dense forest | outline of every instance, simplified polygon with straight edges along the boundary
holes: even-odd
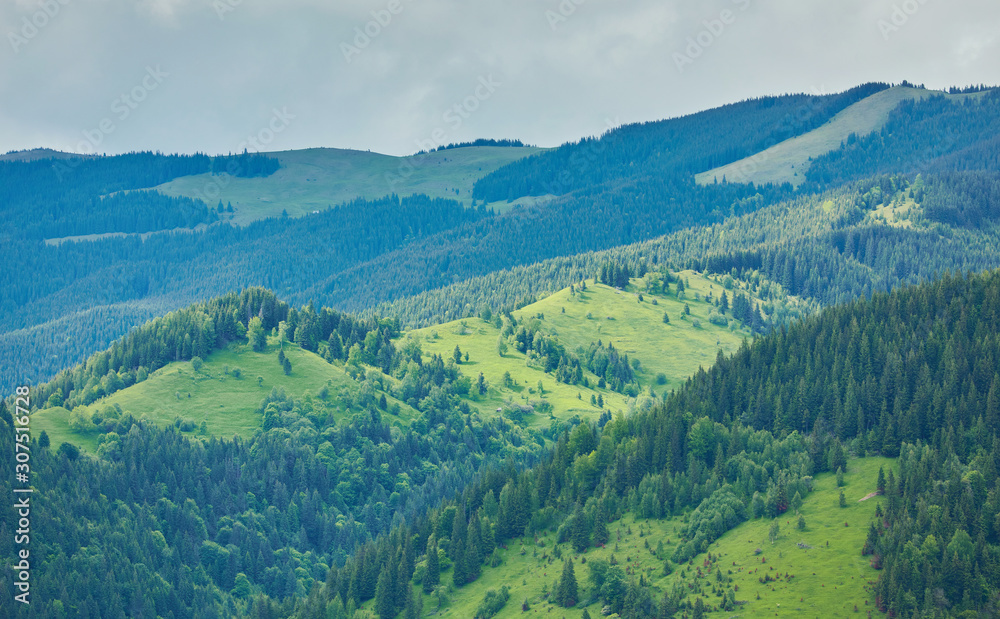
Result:
[[[448,228],[490,217],[483,209],[464,209],[459,203],[420,196],[403,199],[393,196],[376,202],[359,201],[303,219],[270,219],[242,228],[226,225],[214,226],[202,233],[158,234],[145,239],[129,238],[45,246],[39,243],[34,250],[4,254],[0,261],[0,281],[10,289],[0,302],[0,326],[7,331],[1,352],[5,382],[35,380],[89,356],[87,345],[103,347],[141,321],[164,311],[251,284],[267,286],[304,302],[321,296],[308,292],[331,271],[342,270],[418,238]],[[81,312],[117,305],[117,310],[103,314],[121,322],[100,330],[112,336],[103,343],[89,332],[100,323],[75,335],[84,339],[80,347],[65,345],[66,325],[58,319],[67,311]],[[38,365],[19,363],[26,351],[38,354]],[[268,255],[268,261],[259,260],[258,255]],[[40,329],[24,329],[37,325],[43,325]],[[305,291],[291,296],[293,290]]]
[[[664,179],[682,178],[748,157],[786,139],[806,133],[819,126],[850,105],[890,86],[872,82],[835,95],[792,95],[753,99],[671,120],[633,124],[610,130],[598,138],[589,138],[510,164],[477,181],[473,194],[475,198],[488,201],[509,200],[524,196],[560,195],[610,184],[619,184],[627,179],[653,177]]]
[[[476,182],[473,206],[419,195],[347,202],[297,220],[284,216],[235,227],[224,207],[150,191],[150,187],[193,173],[265,178],[281,169],[278,159],[254,152],[215,157],[153,154],[0,162],[0,212],[8,223],[0,271],[0,389],[28,383],[35,406],[67,408],[74,430],[98,438],[94,457],[44,435],[31,437],[33,604],[22,616],[335,618],[420,616],[421,592],[445,599],[503,560],[498,550],[546,531],[577,553],[609,542],[609,526],[625,516],[685,519],[677,544],[657,556],[666,575],[743,521],[774,518],[800,506],[818,473],[847,470],[854,456],[898,457],[899,473],[878,482],[886,503],[857,552],[880,571],[873,588],[877,608],[895,617],[1000,616],[1000,270],[1000,117],[1000,93],[981,87],[902,103],[878,133],[852,137],[813,163],[801,188],[728,183],[697,186],[691,176],[816,128],[847,106],[890,86],[867,84],[837,95],[765,97],[669,121],[629,125],[510,164]],[[591,279],[639,293],[683,295],[685,268],[704,273],[721,288],[714,305],[760,337],[635,411],[528,427],[512,402],[488,417],[469,404],[488,391],[460,355],[424,355],[417,340],[399,340],[403,328],[484,315],[517,353],[561,383],[604,388],[640,397],[638,361],[605,337],[571,351],[535,319],[510,313],[551,292]],[[288,345],[316,354],[352,380],[293,397],[276,386],[256,406],[261,428],[246,438],[211,437],[188,421],[163,428],[99,399],[142,382],[170,362],[195,365],[218,350],[272,354],[289,375]],[[618,564],[552,556],[563,574],[550,599],[562,607],[595,602],[627,619],[697,616],[701,599],[682,587],[662,591]],[[14,401],[0,401],[0,449],[15,450]],[[515,584],[486,594],[479,616],[489,617],[513,595]],[[7,511],[0,521],[0,556],[14,557],[14,523]],[[734,613],[744,599],[720,578],[717,608]],[[14,459],[2,458],[0,491],[12,496]],[[485,204],[528,196],[545,198],[496,212]],[[482,140],[472,144],[516,147],[518,140]],[[12,599],[9,578],[0,587]]]
[[[562,166],[583,185],[568,196],[498,214],[442,215],[459,207],[436,206],[423,218],[384,216],[387,200],[357,201],[299,220],[280,218],[240,228],[218,223],[194,234],[159,233],[148,238],[115,238],[50,247],[38,242],[20,242],[21,251],[0,260],[0,281],[7,291],[0,316],[1,385],[44,380],[66,365],[79,361],[152,316],[247,285],[264,285],[299,305],[311,300],[347,311],[397,311],[403,323],[414,324],[462,314],[474,307],[510,308],[533,287],[563,285],[582,279],[580,272],[552,282],[534,278],[491,289],[473,280],[552,259],[580,261],[572,256],[640,243],[689,228],[694,236],[713,225],[772,207],[854,190],[854,186],[824,188],[881,171],[905,173],[908,184],[924,169],[929,196],[955,192],[932,177],[952,173],[983,174],[998,153],[992,118],[997,95],[991,91],[966,95],[960,103],[935,96],[893,112],[890,131],[852,142],[813,165],[822,178],[799,189],[721,183],[701,188],[692,181],[692,171],[753,153],[753,149],[808,130],[853,102],[887,86],[873,83],[835,96],[760,99],[670,121],[623,127],[593,142],[602,147],[583,159],[599,179],[572,166],[591,149],[578,144],[524,160],[481,180],[496,185],[489,198],[528,195],[521,183]],[[840,227],[863,223],[857,234],[880,242],[865,256],[843,256],[827,241],[765,246],[739,230],[742,248],[725,249],[725,253],[747,252],[747,267],[785,285],[786,291],[830,304],[888,288],[895,282],[916,282],[946,270],[987,268],[997,264],[991,230],[977,208],[968,218],[931,205],[930,216],[970,231],[907,229],[847,220]],[[181,158],[172,164],[204,172],[225,164],[251,174],[268,172],[276,164],[246,154],[224,158]],[[51,162],[4,163],[25,179],[18,192],[31,197],[59,167]],[[481,292],[461,298],[444,292],[447,309],[435,302],[417,310],[423,300],[400,306],[381,305],[458,283],[467,282]],[[194,224],[201,215],[178,207],[169,217],[152,209],[128,225],[131,230]],[[697,265],[708,257],[683,244],[671,259],[671,267]],[[99,191],[121,190],[88,171],[88,201]],[[350,210],[371,213],[372,226],[354,226]],[[78,165],[74,172],[115,165],[116,158]],[[908,255],[931,248],[934,260],[914,262]],[[147,173],[141,186],[179,172]],[[71,345],[54,345],[69,328]],[[731,268],[742,269],[743,256],[734,256]],[[271,257],[267,264],[251,258],[260,252]],[[892,151],[879,160],[863,153]],[[163,156],[143,155],[168,168]],[[402,201],[407,205],[427,202],[415,196]],[[955,137],[941,144],[942,129]],[[58,228],[61,235],[83,221]],[[207,208],[205,223],[218,215]],[[26,363],[6,363],[17,355]],[[974,253],[965,258],[963,245]]]
[[[992,90],[952,102],[941,94],[924,99],[904,101],[893,111],[884,127],[868,136],[861,137],[854,135],[839,149],[815,159],[806,174],[807,183],[819,187],[837,186],[845,182],[887,173],[915,174],[922,172],[938,172],[972,170],[998,170],[997,136],[1000,131],[1000,92]]]
[[[448,558],[455,587],[476,580],[496,546],[549,528],[580,551],[608,540],[607,525],[628,510],[648,518],[690,513],[689,526],[665,567],[686,562],[729,529],[749,518],[773,518],[794,507],[810,491],[812,474],[849,467],[848,454],[901,456],[901,473],[877,489],[890,497],[887,509],[857,553],[873,555],[873,565],[882,570],[875,588],[880,609],[900,617],[915,613],[997,613],[997,571],[1000,567],[1000,375],[996,356],[1000,347],[1000,271],[967,278],[952,277],[837,307],[761,339],[693,377],[686,386],[654,410],[565,430],[545,461],[524,473],[507,467],[488,472],[449,503],[360,551],[341,568],[331,569],[322,592],[310,598],[296,616],[313,617],[374,598],[378,617],[412,616],[412,585],[432,592],[445,577],[440,574],[440,558],[420,557],[422,548]],[[669,617],[685,606],[686,590],[656,591],[624,576],[618,587],[598,587],[586,597],[601,600],[624,617]],[[729,590],[722,604],[735,603],[736,592]]]
[[[71,158],[0,162],[0,214],[9,225],[0,237],[22,243],[50,238],[111,233],[139,233],[183,227],[192,228],[198,224],[215,222],[218,218],[213,206],[187,198],[177,198],[150,191],[135,191],[153,187],[182,176],[225,172],[235,176],[267,176],[279,168],[278,160],[263,155],[244,153],[238,156],[219,157],[174,155],[142,152],[109,157]]]
[[[417,345],[397,350],[391,340],[399,331],[393,320],[360,321],[327,309],[291,308],[263,289],[253,289],[189,307],[154,321],[31,393],[36,402],[75,409],[140,381],[166,362],[194,359],[234,343],[264,350],[267,333],[275,331],[335,363],[345,363],[359,378],[357,389],[323,390],[293,400],[277,387],[260,403],[263,426],[250,440],[191,439],[170,426],[164,429],[136,419],[131,412],[107,405],[74,422],[80,431],[100,433],[97,459],[82,456],[70,443],[43,449],[36,436],[31,473],[38,495],[34,552],[40,569],[33,581],[41,615],[68,613],[77,616],[231,616],[246,613],[253,593],[280,599],[305,596],[331,565],[341,564],[354,548],[454,494],[475,478],[479,468],[512,459],[528,464],[541,452],[544,436],[500,419],[483,420],[458,396],[469,384],[453,360],[424,359]],[[386,404],[387,392],[421,413],[406,426],[398,424],[399,406]],[[13,450],[12,418],[4,407],[1,441]],[[0,524],[3,551],[11,551],[13,536],[6,516]],[[384,373],[364,371],[374,365]],[[9,580],[2,586],[11,596]]]
[[[844,188],[790,200],[709,226],[687,229],[655,239],[603,251],[560,257],[497,272],[378,306],[377,312],[398,317],[403,325],[426,326],[442,316],[453,318],[520,305],[589,277],[621,285],[621,275],[606,272],[612,263],[637,275],[641,269],[677,271],[688,268],[721,275],[729,274],[753,283],[757,296],[778,302],[784,294],[795,294],[829,306],[905,284],[931,280],[947,272],[979,271],[1000,266],[1000,230],[991,219],[995,208],[993,173],[976,172],[923,177],[883,176],[850,184]],[[918,225],[890,226],[874,216],[877,209],[910,201],[919,206],[909,215]],[[786,325],[800,316],[800,311],[787,312],[779,305],[772,322]],[[974,220],[978,225],[951,226]]]

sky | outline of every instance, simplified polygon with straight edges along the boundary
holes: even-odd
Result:
[[[834,93],[868,81],[916,83],[930,88],[1000,82],[1000,2],[985,0],[498,0],[1,0],[0,19],[0,152],[41,147],[84,153],[118,153],[137,150],[215,154],[247,150],[274,151],[314,147],[347,148],[402,155],[438,145],[482,138],[514,138],[540,146],[554,146],[624,124],[674,117],[753,97],[789,93]]]

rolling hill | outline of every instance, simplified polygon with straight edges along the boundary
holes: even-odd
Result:
[[[772,184],[790,183],[795,187],[806,181],[806,173],[813,159],[836,150],[853,135],[863,137],[881,129],[889,119],[889,114],[904,101],[919,100],[933,96],[943,96],[957,103],[979,94],[961,94],[955,95],[907,86],[896,86],[869,96],[841,111],[821,126],[807,133],[789,139],[741,160],[695,175],[696,182],[703,184],[726,181],[739,183]]]
[[[373,200],[392,194],[403,196],[422,194],[432,197],[457,200],[470,207],[472,201],[472,186],[477,179],[510,162],[539,153],[546,149],[527,147],[470,146],[401,157],[397,157],[369,152],[327,148],[265,153],[280,162],[282,168],[268,177],[242,178],[205,174],[181,177],[154,188],[167,196],[201,199],[213,205],[219,201],[233,206],[235,214],[231,222],[242,225],[264,218],[280,216],[284,211],[291,217],[303,216],[361,198]]]
[[[586,384],[560,382],[534,354],[517,351],[516,342],[491,321],[475,317],[401,333],[394,343],[398,350],[416,343],[428,363],[434,355],[450,359],[456,346],[470,358],[459,362],[458,369],[473,381],[482,372],[489,387],[485,394],[461,393],[464,400],[485,418],[519,414],[522,406],[528,413],[517,421],[541,431],[572,418],[594,421],[603,413],[649,407],[702,368],[710,366],[719,354],[732,354],[754,332],[728,312],[725,325],[713,323],[709,314],[720,310],[716,306],[726,286],[690,271],[674,275],[687,283],[682,300],[676,293],[650,292],[648,285],[660,278],[637,279],[624,291],[591,281],[585,289],[565,289],[510,313],[515,321],[550,337],[568,352],[580,355],[599,340],[628,356],[635,371],[634,392],[630,395],[597,385],[602,378],[585,369]],[[352,378],[372,371],[379,376],[373,395],[386,398],[386,405],[395,409],[393,425],[406,426],[420,413],[400,398],[400,376],[389,376],[368,362],[351,373],[347,363],[326,361],[324,347],[312,352],[288,341],[279,346],[278,338],[273,336],[265,350],[255,351],[248,344],[232,343],[207,355],[194,367],[191,361],[175,361],[148,373],[145,379],[74,409],[77,415],[112,417],[130,414],[163,427],[173,425],[192,437],[249,438],[262,426],[262,402],[275,388],[296,399],[312,399],[339,420],[352,410],[337,395],[345,390],[356,398],[364,382]],[[94,453],[101,424],[83,430],[70,424],[71,411],[58,406],[41,409],[33,419],[37,431],[46,431],[56,445],[66,441]],[[728,295],[744,294],[751,304],[762,304],[741,282],[729,280]],[[284,374],[277,358],[279,351],[291,361],[292,372]],[[509,343],[503,355],[498,354],[498,338]],[[670,324],[663,323],[664,312],[672,317]]]

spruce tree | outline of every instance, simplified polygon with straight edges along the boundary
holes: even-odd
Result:
[[[395,590],[394,575],[396,571],[392,565],[386,565],[379,575],[376,587],[375,596],[375,611],[380,619],[392,619],[396,616],[395,597]]]
[[[437,541],[435,536],[431,535],[428,541],[427,548],[426,570],[423,582],[423,589],[424,593],[430,594],[440,581],[440,570]]]
[[[577,503],[574,513],[574,521],[571,535],[574,548],[577,552],[584,552],[590,545],[590,539],[591,535],[589,523],[585,515]]]
[[[564,563],[564,567],[556,592],[556,603],[564,607],[568,608],[576,605],[578,596],[578,587],[572,560],[568,557]]]

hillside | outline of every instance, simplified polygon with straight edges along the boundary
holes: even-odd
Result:
[[[624,384],[617,392],[597,384],[603,379],[587,368],[582,374],[587,384],[561,382],[532,351],[530,364],[513,336],[501,336],[501,328],[483,318],[470,318],[403,333],[394,341],[399,351],[416,343],[429,363],[434,354],[450,360],[456,345],[470,357],[456,366],[473,383],[481,372],[489,385],[486,394],[477,394],[474,386],[461,396],[485,418],[516,414],[510,403],[538,409],[519,421],[538,430],[548,429],[554,420],[564,423],[575,417],[593,421],[602,413],[647,407],[679,386],[700,368],[711,366],[719,352],[731,355],[752,332],[728,312],[726,325],[712,323],[709,313],[720,309],[707,300],[712,294],[717,304],[724,286],[690,271],[674,275],[687,283],[683,296],[660,290],[661,273],[633,281],[626,291],[593,282],[583,291],[564,290],[511,313],[515,321],[551,338],[553,343],[572,355],[580,355],[600,339],[629,357],[635,375],[631,388]],[[55,444],[70,442],[93,454],[103,421],[87,426],[70,420],[74,417],[118,417],[129,414],[163,427],[173,425],[189,436],[250,439],[262,425],[262,402],[274,388],[295,399],[309,398],[342,422],[351,407],[339,393],[357,397],[366,372],[378,374],[371,397],[386,397],[386,406],[395,409],[393,424],[404,428],[420,413],[401,399],[400,382],[403,376],[363,362],[352,372],[349,364],[327,358],[330,343],[324,341],[314,352],[272,335],[265,349],[256,352],[248,343],[231,342],[201,358],[196,369],[189,360],[174,361],[148,373],[145,378],[109,394],[68,410],[60,406],[41,410],[32,418],[38,431],[45,430]],[[290,360],[292,371],[286,375],[278,358],[279,351]],[[498,355],[498,338],[508,342],[504,355]],[[740,282],[730,281],[729,296],[740,290]],[[744,291],[749,303],[761,304],[752,294]],[[663,313],[673,316],[669,325],[662,322]],[[658,353],[662,350],[673,351],[668,357]]]
[[[317,604],[351,605],[374,598],[373,609],[380,618],[428,605],[415,591],[433,594],[433,603],[446,608],[453,600],[487,618],[505,604],[545,607],[539,595],[569,610],[582,604],[624,617],[644,618],[725,608],[728,617],[743,601],[751,615],[812,612],[845,616],[866,609],[898,616],[947,607],[954,617],[996,614],[997,585],[986,576],[1000,565],[1000,497],[996,487],[1000,420],[1000,374],[996,374],[1000,271],[967,277],[952,277],[833,308],[747,345],[698,375],[657,408],[593,425],[582,423],[562,434],[549,458],[527,471],[495,470],[429,515],[360,550],[342,569],[332,569]],[[646,542],[664,542],[656,560],[628,552],[630,521],[645,538],[646,519],[667,520],[648,525],[661,533]],[[587,561],[594,586],[583,585],[583,553],[594,553]],[[483,593],[484,586],[507,584],[508,595]],[[597,561],[615,544],[617,565]],[[893,457],[899,461],[855,460],[849,455]],[[691,578],[708,567],[710,581]]]
[[[779,519],[779,532],[773,543],[768,536],[772,519],[760,518],[747,521],[730,530],[693,559],[689,567],[674,566],[672,574],[664,574],[664,561],[676,549],[686,527],[686,518],[640,518],[628,511],[609,528],[611,540],[604,548],[590,548],[581,553],[549,531],[514,540],[497,554],[502,564],[495,567],[485,566],[481,578],[455,592],[442,612],[444,616],[473,617],[488,590],[509,586],[510,599],[495,618],[559,616],[576,619],[586,610],[592,618],[603,615],[595,565],[606,570],[613,555],[627,577],[641,575],[658,594],[676,595],[678,589],[700,592],[708,617],[804,617],[854,617],[857,610],[874,610],[876,600],[869,583],[880,575],[858,551],[865,539],[878,504],[885,510],[885,497],[875,495],[878,470],[893,471],[893,461],[881,458],[851,459],[843,481],[847,507],[838,509],[840,488],[833,473],[816,476],[812,490],[794,514]],[[571,608],[560,608],[554,601],[565,556],[573,559],[580,603]],[[439,607],[435,595],[424,595],[423,608],[429,610]],[[798,515],[804,519],[805,528],[798,528]],[[530,610],[521,610],[526,599]]]
[[[688,286],[681,301],[674,293],[649,292],[643,280],[635,279],[626,291],[589,281],[584,291],[577,283],[573,291],[567,288],[511,313],[516,324],[550,338],[553,345],[574,356],[584,357],[587,349],[599,341],[628,356],[635,378],[631,396],[598,386],[600,378],[590,369],[582,369],[581,376],[587,384],[575,380],[572,384],[556,380],[552,370],[545,372],[546,360],[534,351],[519,351],[510,321],[469,318],[406,332],[397,345],[403,347],[411,341],[419,344],[425,356],[437,354],[448,359],[457,347],[470,358],[459,363],[460,370],[473,378],[482,373],[490,389],[470,402],[485,415],[492,415],[512,403],[544,410],[551,406],[551,415],[530,415],[526,421],[533,426],[548,427],[552,420],[567,421],[574,417],[593,421],[602,411],[629,411],[637,405],[634,395],[639,395],[644,407],[652,404],[651,391],[658,399],[679,386],[700,368],[712,365],[718,353],[732,354],[744,339],[754,337],[750,329],[735,320],[731,312],[726,316],[732,326],[711,323],[709,313],[717,308],[705,299],[711,293],[718,302],[723,286],[692,272],[679,273]],[[502,356],[498,354],[498,338],[507,347]],[[603,407],[590,401],[600,395]],[[663,323],[663,313],[670,315],[670,324]],[[749,301],[759,305],[761,301],[748,294]],[[686,304],[691,314],[683,314]]]
[[[764,184],[772,183],[776,184],[789,183],[796,187],[806,180],[806,173],[813,159],[838,149],[852,135],[863,137],[881,129],[889,119],[890,112],[904,101],[919,100],[936,95],[946,97],[949,101],[960,103],[967,98],[978,96],[965,94],[951,95],[938,91],[932,91],[905,86],[896,86],[871,95],[841,111],[821,126],[807,133],[789,139],[741,160],[695,175],[696,182],[703,184],[726,181],[730,182]]]
[[[1000,192],[1000,91],[978,87],[947,95],[868,83],[839,95],[762,97],[676,119],[629,125],[555,149],[454,148],[404,159],[333,149],[217,157],[142,153],[85,159],[14,156],[0,162],[0,202],[12,251],[0,255],[0,384],[19,388],[0,402],[0,451],[0,494],[31,488],[31,607],[25,616],[301,619],[394,619],[538,616],[634,619],[831,616],[950,617],[1000,616]],[[777,147],[774,162],[807,161],[802,183],[695,183],[694,175]],[[209,183],[222,183],[226,202],[191,199]],[[395,172],[418,193],[384,193]],[[15,535],[2,534],[0,557],[17,557]],[[6,578],[0,596],[14,597],[16,584]],[[0,517],[0,531],[22,526]]]
[[[994,172],[997,168],[998,97],[988,91],[955,106],[941,97],[899,103],[882,130],[815,159],[800,188],[693,183],[693,174],[743,158],[817,128],[843,109],[889,86],[871,83],[836,95],[761,98],[678,119],[631,125],[503,165],[491,173],[473,157],[477,148],[511,157],[516,149],[482,147],[451,149],[425,156],[440,163],[441,175],[428,174],[418,165],[407,178],[431,193],[455,198],[444,218],[439,200],[414,196],[389,206],[389,198],[335,204],[330,197],[353,191],[338,183],[336,170],[380,169],[382,178],[364,173],[356,186],[378,195],[388,160],[368,153],[322,150],[277,155],[302,158],[285,169],[272,157],[253,155],[229,157],[134,155],[63,162],[1,162],[12,217],[31,240],[0,260],[0,282],[9,293],[0,301],[0,384],[44,381],[155,315],[250,285],[264,285],[297,304],[313,301],[355,313],[455,284],[550,260],[643,243],[684,230],[694,232],[780,204],[795,205],[830,192],[848,194],[883,175],[906,175],[905,182],[949,173]],[[886,256],[865,266],[895,263],[874,273],[851,268],[849,291],[826,274],[843,271],[843,257],[825,255],[840,243],[803,237],[801,248],[763,248],[775,259],[761,272],[799,296],[843,300],[901,281],[919,281],[928,272],[989,267],[997,254],[980,228],[936,257],[934,267],[905,259],[913,245],[943,244],[941,238],[888,236],[869,227]],[[250,219],[270,213],[279,217],[240,225],[240,208],[208,204],[142,189],[223,170],[236,161],[242,177],[228,178],[230,187],[255,188],[243,196]],[[510,308],[517,298],[506,291],[482,291],[475,307]],[[517,284],[552,291],[573,282],[568,278],[551,285],[543,278]],[[262,195],[268,199],[313,200],[290,210],[257,200]],[[456,318],[422,308],[421,326]],[[694,251],[684,250],[685,262],[670,267],[703,270]],[[473,180],[477,209],[462,194]],[[47,245],[41,240],[70,237],[79,241]],[[282,211],[309,213],[308,218],[280,217]],[[964,257],[972,243],[977,267]],[[194,228],[195,233],[175,234],[167,231]],[[308,158],[329,162],[314,167]],[[264,192],[270,181],[280,190]]]
[[[402,157],[397,157],[370,152],[325,148],[265,153],[281,163],[281,168],[269,176],[254,178],[224,177],[204,174],[181,177],[156,187],[157,191],[169,196],[201,199],[213,205],[219,201],[233,206],[235,214],[231,222],[241,225],[263,218],[280,216],[284,211],[291,217],[303,216],[361,198],[373,200],[392,194],[403,196],[418,194],[457,200],[470,207],[472,200],[472,187],[476,179],[508,163],[544,151],[533,147],[507,147],[471,146]]]

